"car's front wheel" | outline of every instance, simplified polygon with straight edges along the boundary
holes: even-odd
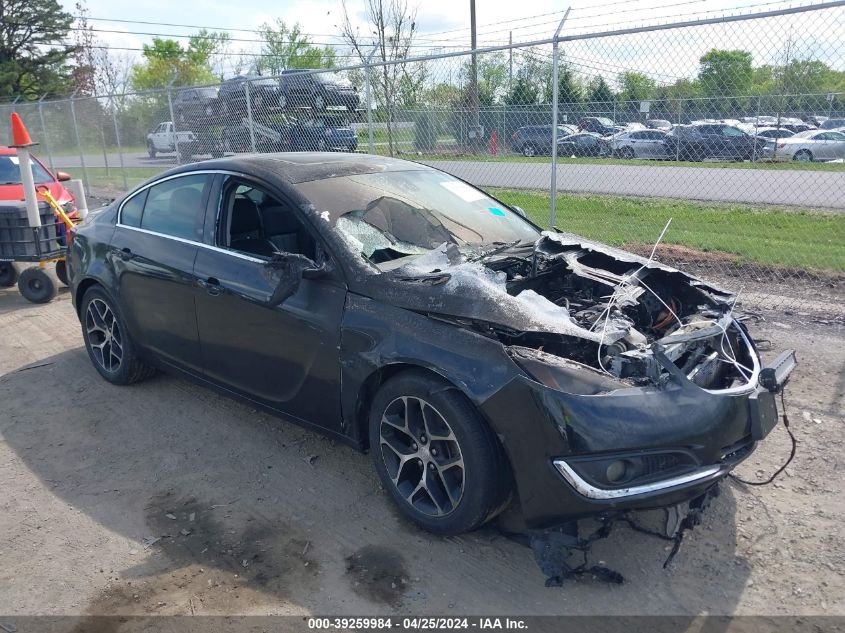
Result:
[[[86,292],[81,303],[81,319],[84,342],[91,362],[102,377],[113,384],[126,385],[140,381],[153,374],[154,370],[141,360],[136,353],[135,347],[123,320],[112,301],[104,291],[95,285]]]
[[[148,142],[147,146],[148,154],[151,159],[155,159],[156,157],[157,152],[155,147],[153,143],[152,142]]]
[[[509,495],[509,472],[503,452],[495,436],[470,402],[454,387],[424,372],[408,371],[395,376],[383,385],[374,398],[370,411],[370,451],[380,480],[404,514],[425,530],[439,534],[458,534],[476,529],[500,511]]]
[[[793,157],[793,161],[806,162],[813,162],[813,157],[812,153],[808,150],[799,150]]]
[[[522,154],[526,157],[534,157],[537,153],[537,149],[534,144],[530,143],[525,143],[522,148]]]

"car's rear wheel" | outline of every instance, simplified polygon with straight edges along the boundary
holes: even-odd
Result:
[[[156,150],[152,142],[148,142],[147,146],[148,152],[149,157],[152,159],[156,158]]]
[[[326,99],[322,94],[318,93],[313,96],[313,105],[314,109],[318,111],[322,111],[326,109]]]
[[[81,316],[82,328],[86,349],[93,365],[103,378],[115,385],[128,385],[148,377],[154,373],[153,369],[140,360],[124,322],[112,301],[101,288],[94,286],[85,293],[81,305]]]
[[[0,262],[0,287],[12,287],[17,281],[18,277],[18,273],[17,269],[12,262]]]
[[[537,149],[535,145],[531,143],[525,143],[522,147],[522,154],[527,157],[534,157],[537,153]]]
[[[633,148],[629,146],[627,146],[620,149],[620,157],[624,159],[635,159],[635,152]]]
[[[286,108],[288,104],[288,100],[285,94],[280,94],[278,103],[280,108],[282,109]]]
[[[813,162],[813,157],[812,153],[808,150],[801,150],[793,156],[793,161],[806,162]]]
[[[33,303],[40,304],[47,303],[53,299],[57,293],[57,288],[55,283],[51,277],[42,269],[38,267],[31,267],[23,270],[20,274],[18,280],[18,288],[21,294],[28,300]]]
[[[509,473],[501,447],[488,426],[464,395],[447,383],[423,372],[409,371],[395,376],[383,385],[372,402],[369,424],[370,449],[376,470],[385,488],[405,515],[425,530],[440,534],[458,534],[478,528],[501,509],[509,494]]]

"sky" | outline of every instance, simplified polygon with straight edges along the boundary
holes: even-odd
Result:
[[[769,63],[780,57],[790,36],[808,56],[816,56],[842,68],[845,58],[845,9],[769,19],[762,29],[759,21],[571,43],[561,47],[580,72],[613,78],[623,70],[641,70],[662,84],[695,74],[701,54],[714,47],[753,50],[756,64]],[[102,30],[95,35],[108,47],[138,49],[156,33],[182,40],[197,29],[183,26],[164,26],[159,23],[228,29],[231,37],[254,41],[232,42],[231,51],[259,52],[260,44],[251,30],[278,17],[290,25],[298,22],[315,43],[340,43],[339,28],[342,16],[341,0],[241,0],[224,3],[201,0],[148,0],[130,3],[111,0],[86,0],[92,27]],[[515,43],[551,37],[567,6],[572,8],[561,35],[611,30],[643,25],[770,10],[799,5],[817,4],[823,0],[786,1],[760,0],[571,0],[567,2],[552,0],[476,0],[478,46],[505,44],[511,32]],[[409,6],[417,8],[415,51],[419,54],[469,49],[470,0],[408,0]],[[362,0],[347,0],[351,15],[363,35],[372,30],[365,21]],[[234,64],[225,61],[216,71],[231,75]],[[62,0],[67,11],[74,12],[74,0]],[[452,72],[455,64],[444,62],[442,72]],[[144,21],[157,24],[133,24],[118,20]]]

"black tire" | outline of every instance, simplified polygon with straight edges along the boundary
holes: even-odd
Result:
[[[521,153],[526,157],[533,157],[537,155],[537,150],[536,146],[532,143],[525,143],[521,149]]]
[[[629,146],[627,146],[620,149],[620,157],[627,160],[631,160],[635,158],[635,152],[633,148]]]
[[[12,262],[0,262],[0,287],[10,287],[14,286],[18,279],[18,270]]]
[[[370,450],[376,471],[383,485],[403,513],[422,529],[437,534],[460,534],[478,528],[503,509],[510,492],[510,472],[501,446],[489,427],[466,397],[454,387],[426,372],[413,370],[396,375],[379,388],[370,408],[369,428]],[[415,431],[405,433],[392,424],[383,422],[383,418],[404,420],[405,427]],[[414,454],[416,450],[422,457],[399,461],[398,455]],[[424,426],[416,426],[424,417],[412,412],[426,410]],[[390,448],[389,442],[400,446],[400,452]],[[392,479],[389,469],[396,472],[397,483]],[[418,487],[425,480],[425,489]]]
[[[80,318],[86,350],[93,365],[103,378],[112,384],[127,385],[138,382],[154,374],[155,370],[145,363],[138,357],[124,321],[112,300],[100,286],[93,286],[86,291],[80,306]],[[111,336],[106,340],[104,331],[111,326]],[[119,354],[119,360],[116,364],[112,351]],[[108,314],[102,311],[103,305],[109,310]],[[101,315],[99,322],[95,315]],[[119,344],[114,348],[114,340]]]
[[[20,274],[18,280],[18,287],[21,294],[28,300],[33,303],[40,304],[47,303],[53,299],[57,293],[57,286],[51,277],[42,269],[38,267],[31,267],[23,270]]]
[[[283,92],[281,95],[280,93],[278,104],[281,109],[285,109],[288,105],[288,101],[287,97]]]
[[[327,101],[325,96],[321,93],[315,93],[312,100],[313,107],[315,111],[321,112],[325,110],[327,105]]]
[[[147,148],[148,150],[148,154],[151,159],[155,159],[156,157],[156,150],[154,146],[151,142],[148,142]]]
[[[801,150],[797,152],[793,157],[793,161],[808,162],[813,162],[813,157],[812,152],[808,150]]]
[[[57,277],[61,283],[65,286],[69,286],[69,280],[66,260],[58,260],[55,265],[55,272]]]

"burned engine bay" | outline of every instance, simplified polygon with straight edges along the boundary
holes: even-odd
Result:
[[[568,234],[546,233],[534,244],[524,244],[474,259],[464,257],[447,244],[393,271],[406,283],[430,286],[428,313],[500,339],[516,360],[532,359],[571,370],[600,371],[607,379],[604,391],[627,386],[660,385],[670,381],[689,381],[706,390],[738,389],[755,382],[759,361],[748,334],[733,311],[734,297],[689,275],[659,263]]]

